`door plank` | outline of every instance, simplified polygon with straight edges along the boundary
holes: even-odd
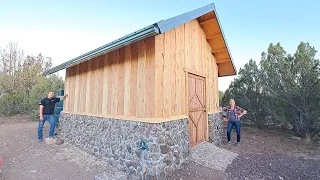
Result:
[[[190,139],[190,143],[191,147],[192,147],[206,140],[207,132],[207,122],[206,105],[205,107],[206,102],[205,101],[206,97],[205,86],[205,82],[206,82],[204,77],[198,76],[192,74],[188,74],[188,111],[189,117]]]

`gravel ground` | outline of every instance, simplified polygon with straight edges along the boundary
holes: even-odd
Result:
[[[271,153],[267,154],[245,153],[247,154],[242,154],[235,159],[231,165],[230,164],[226,170],[229,177],[228,179],[267,179],[294,180],[315,180],[320,179],[320,160],[305,159],[301,159],[280,154],[275,154]]]
[[[302,139],[296,138],[292,138],[292,134],[290,132],[281,130],[261,130],[253,128],[243,127],[241,130],[241,136],[242,142],[240,147],[235,146],[236,135],[234,131],[232,133],[232,145],[226,145],[226,139],[224,139],[223,143],[220,147],[239,154],[227,168],[225,172],[215,170],[196,164],[191,163],[187,167],[177,171],[173,175],[174,179],[189,180],[195,180],[199,179],[204,180],[231,180],[235,179],[254,180],[267,179],[290,180],[320,180],[320,144],[313,142],[308,142]]]

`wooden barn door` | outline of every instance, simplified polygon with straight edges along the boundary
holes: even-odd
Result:
[[[207,121],[206,106],[205,78],[200,76],[198,76],[188,73],[188,113],[189,117],[190,139],[190,143],[191,147],[195,146],[200,143],[206,140],[207,132]]]

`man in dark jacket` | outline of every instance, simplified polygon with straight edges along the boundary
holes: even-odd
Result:
[[[42,142],[43,140],[43,128],[45,121],[48,121],[50,125],[49,136],[49,138],[53,138],[54,134],[55,122],[54,116],[54,112],[55,104],[61,100],[66,100],[64,99],[68,96],[66,95],[61,98],[61,99],[54,96],[54,92],[49,92],[48,95],[48,97],[42,99],[39,104],[40,106],[39,112],[38,135],[38,142]]]

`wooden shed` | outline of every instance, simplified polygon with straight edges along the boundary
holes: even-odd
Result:
[[[182,167],[190,148],[204,141],[217,141],[221,136],[219,126],[221,119],[217,113],[219,104],[218,85],[218,77],[235,75],[236,71],[213,3],[206,6],[178,16],[162,21],[153,24],[48,70],[45,75],[51,74],[66,68],[65,93],[69,95],[64,105],[63,114],[61,118],[61,136],[90,152],[113,160],[119,158],[120,167],[138,176],[142,173],[138,165],[134,164],[129,166],[123,165],[122,161],[139,162],[142,157],[127,154],[129,150],[119,150],[120,154],[116,154],[117,148],[111,141],[116,140],[119,145],[130,146],[131,150],[139,153],[138,141],[145,138],[150,149],[149,153],[155,155],[149,159],[145,159],[164,171],[165,167],[171,166],[162,161],[167,155],[172,162],[176,160],[174,168]],[[152,168],[143,173],[160,177],[161,170],[153,171]],[[105,137],[113,135],[118,136],[110,139]],[[127,155],[121,156],[121,152]]]

